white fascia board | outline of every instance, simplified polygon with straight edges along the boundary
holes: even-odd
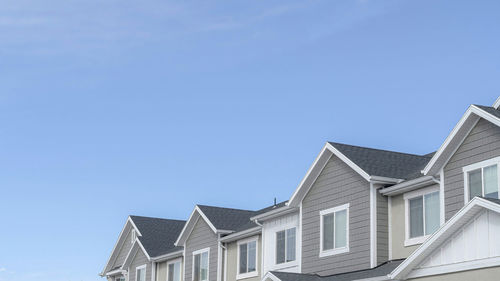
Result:
[[[219,239],[220,242],[225,242],[223,243],[231,242],[244,238],[246,238],[250,236],[253,236],[262,232],[262,227],[258,226],[251,228],[246,230],[234,233],[231,234],[226,236]]]
[[[140,233],[140,232],[133,222],[130,216],[129,215],[124,226],[121,231],[119,236],[116,242],[105,266],[102,271],[99,275],[101,276],[105,276],[105,272],[109,265],[111,261],[111,259],[118,246],[119,243],[125,233],[125,229],[126,230],[129,223],[130,223],[131,227],[132,227],[136,230],[139,235]]]
[[[432,184],[439,184],[438,180],[431,176],[424,176],[418,178],[400,183],[386,188],[381,189],[379,192],[384,195],[389,196],[401,194],[406,192],[426,186]]]
[[[294,212],[298,211],[298,208],[291,207],[287,205],[280,207],[269,211],[250,218],[251,221],[263,221],[275,218],[284,215]]]
[[[456,125],[452,131],[448,136],[435,154],[426,166],[421,172],[426,176],[436,163],[436,162],[442,155],[444,151],[455,137],[464,124],[471,115],[474,114],[481,118],[482,118],[500,127],[500,119],[479,108],[475,105],[471,105]],[[443,165],[446,165],[446,161]],[[468,135],[467,133],[464,138]]]
[[[307,186],[305,184],[306,180],[310,177],[312,172],[316,167],[319,163],[319,161],[324,155],[324,154],[329,152],[337,157],[346,164],[352,169],[359,174],[366,180],[369,182],[372,180],[372,177],[357,165],[328,142],[327,142],[323,148],[320,153],[311,166],[292,196],[287,205],[294,207],[297,207],[309,190],[314,183],[316,179],[310,182]],[[328,162],[331,156],[330,155],[321,168],[319,173],[315,176],[317,177],[321,172]],[[398,180],[396,179],[386,178],[382,177],[378,177],[379,179],[390,180]],[[304,189],[306,189],[305,192],[299,192]]]
[[[101,275],[101,277],[107,276],[111,276],[119,274],[123,274],[127,271],[121,269],[117,269],[106,273],[105,275]]]
[[[270,279],[274,281],[281,281],[281,279],[280,279],[271,272],[267,272],[262,279],[262,281],[267,281],[265,280]]]
[[[214,226],[206,216],[197,205],[196,205],[191,214],[189,218],[183,228],[178,238],[174,244],[176,246],[182,246],[187,238],[190,234],[196,223],[193,223],[193,218],[196,213],[205,220],[205,221],[209,226],[214,233],[217,234],[217,230]],[[222,232],[226,232],[223,230],[219,231]]]
[[[452,233],[448,233],[450,229],[452,229],[456,223],[460,222],[462,218],[474,208],[477,207],[481,207],[495,212],[500,213],[500,205],[494,203],[480,197],[476,197],[468,203],[437,231],[432,235],[403,262],[389,274],[391,279],[404,279],[417,265],[421,263],[432,250],[431,246],[444,235],[444,236],[454,234]]]
[[[372,183],[381,184],[396,184],[401,182],[405,180],[401,179],[399,179],[386,177],[378,176],[370,176],[370,180],[368,180]]]
[[[160,262],[168,260],[179,257],[183,256],[184,252],[184,250],[180,250],[175,252],[174,252],[159,256],[155,257],[152,257],[151,260],[155,262]]]
[[[496,109],[498,109],[500,106],[500,95],[496,100],[492,106],[493,107]]]

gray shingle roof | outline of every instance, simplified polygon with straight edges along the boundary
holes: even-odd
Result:
[[[498,118],[500,118],[500,110],[498,110],[493,107],[489,106],[475,105],[477,107],[481,109]]]
[[[430,160],[433,154],[419,155],[376,149],[350,145],[332,142],[328,142],[367,173],[373,176],[378,176],[402,179],[409,179],[421,176],[420,172]]]
[[[181,250],[183,248],[174,246],[174,243],[178,237],[186,221],[156,218],[137,216],[130,216],[130,217],[143,236],[137,237],[151,257],[155,257]]]
[[[349,281],[369,278],[385,276],[392,272],[396,267],[404,261],[404,259],[399,260],[395,260],[386,262],[374,268],[370,269],[363,270],[344,273],[326,276],[321,276],[314,274],[286,273],[284,272],[277,272],[273,271],[272,273],[282,281]]]
[[[250,217],[254,216],[255,211],[238,209],[227,208],[201,205],[197,205],[200,209],[206,216],[214,226],[217,230],[225,230],[236,231],[242,226],[250,222]]]

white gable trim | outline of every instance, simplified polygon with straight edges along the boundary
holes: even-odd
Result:
[[[493,107],[496,109],[498,109],[500,106],[500,95],[496,100],[492,106]]]
[[[148,260],[149,261],[151,261],[151,257],[150,256],[145,249],[142,244],[137,238],[134,244],[129,251],[129,252],[126,257],[123,264],[120,269],[124,270],[130,266],[130,264],[135,257],[139,249],[141,250]]]
[[[466,271],[483,268],[498,266],[500,265],[500,257],[493,258],[489,258],[470,261],[450,264],[428,268],[416,269],[412,273],[408,275],[408,278],[415,278],[433,275],[443,274],[457,272]]]
[[[130,216],[129,216],[124,226],[121,231],[119,236],[116,242],[105,266],[102,271],[99,275],[101,276],[105,276],[106,272],[109,268],[108,267],[110,266],[113,255],[117,249],[120,242],[122,238],[122,236],[128,234],[127,230],[127,226],[130,224],[132,228],[136,231],[139,236],[143,236],[142,235],[132,220]],[[113,258],[113,263],[115,262],[117,257],[116,256],[114,260]],[[126,243],[126,241],[123,242]],[[120,244],[123,245],[123,244],[124,243]]]
[[[437,231],[429,238],[402,263],[389,275],[393,279],[403,279],[407,278],[414,268],[424,261],[427,256],[432,253],[434,244],[443,242],[438,240],[446,239],[447,236],[451,236],[455,230],[455,224],[459,223],[463,218],[471,212],[477,211],[477,209],[487,209],[495,212],[500,213],[500,205],[494,203],[482,198],[476,197],[468,203]]]
[[[281,281],[281,279],[280,279],[276,276],[270,272],[267,272],[262,279],[262,281],[266,281],[267,279],[271,279],[273,281]]]
[[[197,222],[199,217],[203,218],[203,219],[208,225],[214,233],[217,233],[217,229],[215,227],[201,210],[197,205],[196,205],[190,216],[188,220],[184,226],[178,238],[174,244],[176,246],[183,246],[189,236],[193,230]],[[195,214],[199,215],[195,221]],[[227,231],[224,232],[227,233]]]
[[[474,105],[471,105],[459,121],[440,147],[439,149],[431,159],[424,169],[422,171],[423,175],[428,175],[429,171],[433,169],[438,159],[442,158],[445,149],[449,146],[451,142],[456,136],[465,123],[471,116],[473,114],[478,117],[482,118],[500,127],[500,119],[494,116]],[[468,130],[468,131],[461,140],[458,145],[457,148],[461,145],[464,139],[466,138],[477,123],[479,119],[475,122],[473,122],[472,126]],[[453,154],[455,153],[456,149],[448,157],[448,159],[441,166],[445,166]]]

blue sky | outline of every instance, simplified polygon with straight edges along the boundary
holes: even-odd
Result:
[[[415,1],[397,0],[277,1],[51,0],[0,0],[0,238],[0,281],[96,281],[128,214],[186,219],[195,203],[251,209],[257,209],[289,197],[327,140],[420,154],[436,150],[471,102],[490,105],[500,93],[500,3],[496,1]]]

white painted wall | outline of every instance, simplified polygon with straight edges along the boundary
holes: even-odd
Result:
[[[301,254],[301,242],[302,238],[301,231],[299,227],[299,212],[286,215],[285,216],[270,220],[263,223],[263,239],[262,243],[263,245],[262,249],[263,253],[263,275],[269,271],[299,272],[300,272]],[[276,232],[286,229],[293,228],[291,227],[296,227],[296,260],[292,262],[276,265]]]

